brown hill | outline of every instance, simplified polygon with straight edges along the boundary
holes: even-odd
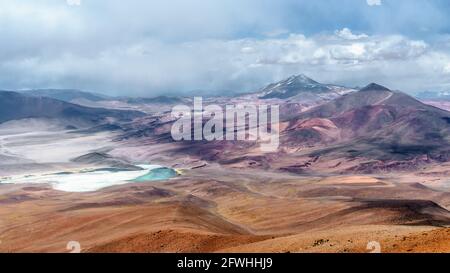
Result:
[[[321,144],[336,144],[331,147],[326,148],[314,153],[322,155],[334,154],[345,157],[364,157],[380,160],[410,160],[421,156],[428,160],[448,161],[450,153],[450,138],[450,113],[446,111],[425,104],[401,92],[393,91],[375,84],[371,84],[358,92],[345,95],[301,114],[296,118],[288,121],[289,125],[283,138],[286,146],[295,146],[302,142],[317,146]],[[316,123],[320,119],[320,124]]]

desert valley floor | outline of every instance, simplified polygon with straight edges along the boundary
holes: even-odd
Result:
[[[450,207],[449,178],[450,164],[431,166],[415,172],[403,172],[374,175],[301,175],[266,170],[207,164],[186,158],[172,159],[157,156],[171,145],[138,146],[128,143],[114,148],[112,154],[128,151],[128,156],[142,157],[144,149],[147,158],[154,158],[153,163],[180,169],[181,175],[166,181],[140,182],[113,186],[90,192],[67,192],[55,190],[49,184],[0,184],[0,252],[68,252],[67,245],[71,240],[79,242],[83,252],[371,252],[367,247],[370,241],[380,242],[381,252],[450,252]],[[53,150],[56,154],[44,156],[52,162],[58,160],[61,164],[29,163],[15,169],[10,166],[2,169],[2,176],[13,176],[22,172],[25,165],[28,173],[68,171],[88,166],[66,160],[93,148],[83,146],[87,142],[84,136],[68,133],[63,134],[37,133],[30,135],[22,132],[20,137],[16,134],[12,141],[3,140],[2,153],[22,154],[39,162],[40,149]],[[113,134],[98,133],[89,135],[90,141],[105,149],[113,145]],[[27,145],[17,145],[26,139]]]

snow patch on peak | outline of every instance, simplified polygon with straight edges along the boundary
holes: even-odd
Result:
[[[303,74],[293,75],[288,78],[276,83],[271,84],[261,90],[259,97],[263,99],[287,99],[295,97],[302,94],[307,94],[305,93],[316,95],[320,97],[324,96],[327,97],[334,97],[353,91],[348,88],[333,85],[323,84],[316,81],[310,78]]]

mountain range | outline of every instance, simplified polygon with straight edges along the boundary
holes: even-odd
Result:
[[[119,122],[130,121],[137,117],[143,116],[143,113],[135,111],[124,111],[112,109],[94,108],[87,107],[48,97],[38,96],[31,96],[22,94],[17,92],[7,91],[0,91],[0,123],[15,120],[34,118],[56,119],[64,122],[69,126],[82,127],[98,125],[104,123]],[[71,96],[73,94],[67,93]]]
[[[296,98],[299,99],[303,99],[307,96],[311,96],[323,98],[334,98],[347,93],[351,92],[356,90],[349,88],[335,85],[327,84],[323,84],[316,81],[302,74],[298,75],[294,75],[286,79],[276,83],[273,83],[258,91],[260,99],[292,99]],[[301,96],[300,98],[297,96]]]
[[[425,91],[415,94],[415,95],[418,99],[425,100],[437,100],[450,101],[450,92],[448,91],[437,92],[429,91]]]
[[[112,97],[101,94],[83,91],[78,90],[74,89],[36,89],[34,90],[30,90],[22,91],[21,93],[28,96],[41,97],[46,97],[55,99],[67,102],[71,102],[77,100],[83,99],[91,101],[99,101],[108,100],[112,99]]]
[[[29,90],[21,91],[20,93],[27,96],[38,97],[44,97],[56,99],[62,101],[79,104],[79,103],[88,102],[94,103],[99,102],[111,102],[115,101],[133,104],[171,104],[183,102],[182,98],[167,96],[160,96],[148,98],[144,97],[129,97],[123,96],[117,97],[104,95],[102,94],[84,91],[73,89],[36,89],[34,90]]]
[[[320,144],[327,147],[314,152],[313,155],[341,157],[350,159],[360,157],[384,161],[400,161],[420,159],[424,161],[450,161],[450,113],[441,109],[427,105],[406,94],[396,91],[392,91],[385,87],[375,84],[371,84],[357,92],[342,96],[334,100],[303,113],[294,119],[290,120],[285,136],[285,145],[295,146],[299,143],[307,143],[313,146]]]
[[[231,98],[210,98],[208,102],[213,103],[217,100],[221,104],[228,103],[253,102],[256,96],[259,101],[274,100],[280,105],[281,112],[280,153],[284,153],[284,159],[294,163],[299,158],[316,158],[339,159],[350,161],[357,159],[359,163],[351,167],[354,171],[371,171],[386,168],[387,165],[402,168],[415,168],[421,164],[450,161],[450,112],[426,104],[404,93],[373,83],[359,90],[333,85],[319,83],[303,75],[298,75],[267,86],[259,91],[248,95],[238,95]],[[5,121],[28,118],[50,118],[64,120],[71,125],[88,127],[115,122],[127,128],[122,139],[133,139],[150,138],[156,141],[172,142],[170,135],[170,112],[157,116],[136,111],[128,111],[80,106],[63,100],[76,100],[81,98],[94,101],[112,99],[100,95],[74,90],[43,90],[24,93],[0,91],[0,123]],[[220,161],[225,164],[251,160],[258,166],[271,167],[274,163],[271,155],[263,154],[249,156],[258,144],[250,142],[245,143],[217,141],[212,143],[198,142],[190,142],[180,146],[176,152],[194,155],[204,160]],[[140,104],[147,105],[151,108],[154,103],[163,103],[171,106],[186,101],[182,98],[162,97],[155,98],[120,98],[130,104]],[[310,105],[302,108],[298,105]]]

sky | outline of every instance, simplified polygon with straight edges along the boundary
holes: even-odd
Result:
[[[255,91],[268,84],[296,74],[304,74],[320,82],[338,84],[353,87],[366,85],[373,82],[410,93],[422,91],[450,91],[450,0],[238,0],[53,0],[0,0],[0,89],[14,90],[44,88],[66,88],[88,90],[112,95],[153,96],[168,94],[193,94],[195,89],[218,94]]]

